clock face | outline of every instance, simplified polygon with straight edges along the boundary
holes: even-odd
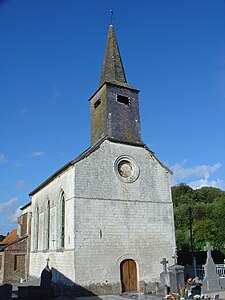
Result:
[[[117,158],[114,165],[114,169],[119,179],[125,182],[130,183],[134,182],[138,177],[140,172],[138,164],[135,161],[135,160],[130,157],[126,156],[121,156]]]

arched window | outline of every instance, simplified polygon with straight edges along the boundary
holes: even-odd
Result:
[[[39,207],[37,204],[35,214],[35,237],[34,235],[35,241],[34,246],[35,250],[38,250],[38,244],[39,228]]]
[[[48,199],[47,206],[46,221],[46,249],[49,249],[50,239],[50,202]]]
[[[61,220],[60,225],[60,247],[63,248],[65,247],[65,200],[64,193],[62,193],[60,201],[61,211],[60,222]]]

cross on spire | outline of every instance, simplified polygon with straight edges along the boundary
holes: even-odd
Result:
[[[113,10],[110,9],[110,16],[109,14],[110,21],[110,25],[113,25],[113,18],[114,20],[113,14],[114,16]]]

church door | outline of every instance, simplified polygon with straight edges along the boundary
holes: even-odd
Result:
[[[137,291],[137,270],[135,261],[130,259],[129,259],[122,261],[120,268],[121,274],[122,292],[131,292]]]

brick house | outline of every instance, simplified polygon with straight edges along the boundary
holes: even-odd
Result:
[[[0,244],[0,283],[17,283],[21,280],[27,280],[28,276],[29,261],[30,241],[31,219],[31,215],[29,211],[30,207],[30,203],[22,207],[22,215],[18,219],[18,228],[13,230]]]

